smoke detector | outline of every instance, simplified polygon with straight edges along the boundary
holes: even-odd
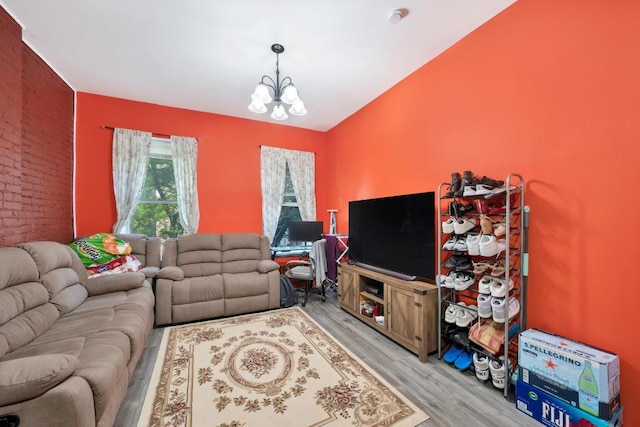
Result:
[[[388,22],[394,24],[400,22],[403,18],[407,16],[409,12],[407,8],[403,8],[399,9],[392,10],[388,17]]]

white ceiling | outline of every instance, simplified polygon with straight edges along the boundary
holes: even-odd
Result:
[[[0,0],[0,4],[23,26],[23,40],[50,65],[74,90],[323,131],[332,128],[507,7],[516,0],[155,0]],[[307,116],[291,116],[285,122],[276,122],[267,114],[254,114],[247,109],[251,94],[263,74],[275,77],[275,55],[269,47],[278,42],[287,49],[280,56],[281,76],[291,76],[308,110]],[[396,25],[388,22],[388,16],[395,8],[406,8],[410,13]]]

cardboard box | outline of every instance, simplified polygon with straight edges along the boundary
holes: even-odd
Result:
[[[518,361],[519,361],[519,380],[557,398],[572,406],[577,407],[602,419],[611,419],[620,407],[619,369],[620,363],[618,356],[613,353],[556,335],[535,329],[529,329],[520,334]]]
[[[570,405],[565,402],[550,395],[519,380],[516,382],[516,405],[517,409],[546,426],[555,427],[623,427],[623,408],[621,407],[614,415],[611,420],[603,420]]]

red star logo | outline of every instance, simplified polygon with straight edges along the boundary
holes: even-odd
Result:
[[[569,345],[570,344],[563,341],[562,341],[558,344],[563,347],[568,347]]]
[[[551,369],[555,371],[555,369],[557,366],[557,365],[553,360],[549,359],[550,360],[544,360],[545,364],[546,364],[546,368],[547,368]]]

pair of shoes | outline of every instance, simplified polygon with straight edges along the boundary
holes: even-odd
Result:
[[[477,262],[472,261],[473,269],[472,271],[476,274],[485,274],[499,277],[505,275],[505,265],[506,263],[504,259],[500,259],[493,263],[481,261]],[[509,266],[509,270],[513,268],[514,262],[510,259]],[[473,255],[470,250],[468,254]],[[468,239],[466,244],[469,246]]]
[[[508,293],[508,292],[514,288],[514,283],[512,279],[509,279],[508,287],[504,278],[495,277],[491,277],[490,292],[492,297],[500,298],[504,298]]]
[[[462,273],[455,270],[451,270],[443,279],[442,284],[443,287],[454,289],[456,281],[458,278]]]
[[[446,260],[446,261],[442,266],[449,269],[453,269],[457,271],[466,271],[470,269],[472,264],[472,260],[469,256],[465,255],[456,255],[454,254]]]
[[[478,316],[481,318],[492,318],[492,310],[491,299],[490,295],[483,294],[479,294],[477,298]]]
[[[484,214],[480,214],[480,223],[482,234],[484,234],[488,235],[493,234],[494,229],[493,228],[493,223],[492,219],[488,216]]]
[[[460,271],[457,276],[454,280],[454,289],[460,291],[465,290],[472,286],[475,282],[476,277],[473,273],[466,271]],[[463,326],[462,324],[458,326]]]
[[[503,239],[499,240],[493,235],[484,234],[481,238],[479,244],[479,251],[481,256],[490,257],[496,256],[502,252],[506,249],[506,241]]]
[[[460,327],[466,327],[470,325],[477,317],[477,308],[474,304],[470,306],[467,306],[458,308],[456,315],[456,325]]]
[[[489,379],[489,361],[487,356],[477,352],[474,352],[473,357],[473,362],[474,366],[475,374],[478,380],[485,382]]]
[[[463,302],[459,302],[456,304],[450,304],[446,309],[444,318],[445,322],[455,324],[458,311],[458,310],[463,309],[460,307],[466,307],[466,304]]]
[[[507,308],[509,315],[509,319],[513,318],[519,313],[520,309],[520,304],[518,298],[514,297],[510,297],[508,300],[508,307],[507,306],[507,298],[492,297],[491,303],[493,320],[498,323],[505,323],[506,319],[506,314]]]
[[[462,252],[467,251],[466,236],[452,235],[444,244],[442,250],[458,251]]]
[[[464,370],[470,367],[473,361],[473,355],[463,347],[454,343],[444,355],[443,358],[444,361],[450,364],[454,364],[455,367],[461,370]]]
[[[476,184],[474,185],[469,185],[464,187],[463,195],[464,197],[477,196],[485,196],[493,193],[492,192],[493,188],[485,184],[478,183],[475,180]]]
[[[447,220],[442,222],[442,232],[446,234],[450,234],[454,232],[454,225],[456,222],[456,218],[452,216],[447,219]]]

